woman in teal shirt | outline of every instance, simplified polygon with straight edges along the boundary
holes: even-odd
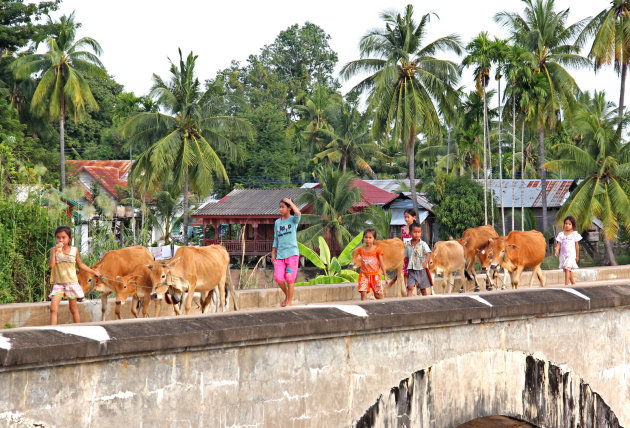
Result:
[[[299,258],[299,251],[297,243],[297,229],[301,216],[301,212],[290,198],[285,198],[279,203],[279,208],[281,217],[275,221],[274,228],[274,239],[271,258],[274,266],[274,279],[285,294],[285,299],[281,304],[282,307],[289,306],[292,304],[294,289],[294,285],[297,274]]]

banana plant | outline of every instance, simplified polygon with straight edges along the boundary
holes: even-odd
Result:
[[[318,239],[319,247],[319,255],[312,249],[298,242],[299,252],[303,256],[316,266],[324,271],[324,273],[307,282],[296,283],[295,285],[331,284],[345,282],[358,282],[358,273],[352,270],[343,268],[351,262],[353,251],[363,238],[363,232],[362,232],[350,241],[338,257],[331,257],[330,249],[324,238],[320,236]]]

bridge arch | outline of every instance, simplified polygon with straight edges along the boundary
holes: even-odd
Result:
[[[355,423],[356,428],[425,426],[455,427],[480,418],[502,417],[525,422],[537,427],[563,427],[590,426],[616,428],[620,426],[617,416],[597,392],[591,389],[588,382],[567,367],[555,365],[542,356],[513,351],[495,350],[491,351],[474,352],[443,360],[429,367],[417,371],[377,399]]]

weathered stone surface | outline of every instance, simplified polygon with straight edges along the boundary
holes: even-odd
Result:
[[[564,421],[564,426],[597,426],[589,414],[616,416],[620,425],[630,425],[630,330],[630,286],[577,287],[578,295],[560,289],[484,293],[481,297],[492,306],[466,295],[367,302],[353,306],[297,308],[160,319],[151,319],[68,326],[61,330],[37,328],[4,330],[0,335],[0,425],[11,426],[10,418],[56,426],[108,427],[122,424],[134,427],[211,426],[352,426],[380,398],[416,426],[454,426],[480,417],[502,415],[533,422],[543,414],[547,421]],[[559,395],[585,397],[569,411]],[[528,373],[542,376],[538,388],[527,388]],[[526,405],[545,396],[545,411]],[[388,398],[393,387],[400,388],[390,403]],[[426,401],[433,403],[428,408],[416,404]],[[536,363],[528,368],[528,355]],[[418,398],[402,400],[403,395]]]
[[[535,426],[560,428],[565,427],[620,427],[617,417],[599,395],[591,390],[590,386],[573,373],[546,361],[522,353],[499,351],[484,351],[440,361],[436,366],[417,371],[390,390],[389,394],[380,396],[377,400],[356,423],[356,428],[427,426],[458,426],[474,419],[501,415],[528,422]],[[485,369],[476,370],[478,365]],[[498,426],[511,426],[506,423]]]

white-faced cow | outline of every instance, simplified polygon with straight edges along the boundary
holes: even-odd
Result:
[[[115,250],[109,251],[105,253],[101,260],[92,267],[102,275],[99,278],[81,269],[78,275],[78,280],[85,294],[93,288],[100,293],[102,305],[102,320],[105,320],[105,315],[107,307],[107,298],[108,294],[115,291],[117,282],[116,277],[131,274],[134,269],[137,265],[145,265],[153,262],[153,257],[148,249],[142,246],[133,246]],[[120,305],[116,306],[116,315],[120,320]]]
[[[507,237],[492,238],[486,247],[479,254],[480,260],[483,266],[487,267],[493,273],[500,265],[505,271],[503,282],[503,288],[505,288],[508,271],[511,279],[512,288],[516,289],[520,281],[520,277],[524,269],[534,269],[528,286],[532,287],[534,276],[537,276],[543,288],[545,285],[545,277],[541,268],[541,264],[545,257],[546,251],[546,241],[542,233],[534,230],[525,232],[519,231],[513,231],[509,233]]]
[[[152,288],[151,273],[150,269],[144,264],[135,267],[133,271],[128,275],[116,277],[117,281],[114,283],[116,296],[116,306],[124,304],[129,296],[133,296],[131,311],[134,316],[138,317],[136,306],[139,300],[142,304],[143,317],[146,317],[148,312],[151,301]],[[161,300],[154,300],[154,311],[153,316],[156,317],[159,315]]]
[[[441,274],[443,278],[443,289],[445,293],[451,293],[454,287],[454,273],[459,271],[462,284],[462,290],[465,289],[464,285],[467,281],[465,275],[466,261],[464,253],[464,247],[458,242],[454,240],[448,241],[439,241],[434,245],[433,250],[428,256],[428,268],[432,275]]]
[[[219,303],[221,311],[225,311],[225,287],[229,264],[229,255],[223,246],[216,245],[201,247],[181,247],[171,260],[152,263],[147,266],[151,271],[151,280],[154,291],[151,298],[159,298],[168,289],[176,294],[187,293],[184,308],[185,315],[190,312],[194,293],[199,292],[203,294],[201,312],[205,313],[210,303],[213,290],[217,289],[219,293]],[[230,289],[233,296],[236,294]]]
[[[500,237],[492,225],[485,225],[465,230],[461,238],[456,240],[458,242],[464,247],[464,252],[466,260],[466,267],[465,272],[467,280],[473,280],[475,284],[475,291],[479,291],[479,286],[477,282],[476,273],[473,268],[474,263],[478,257],[478,253],[486,247],[490,239]],[[487,288],[489,288],[490,278],[487,276]]]

